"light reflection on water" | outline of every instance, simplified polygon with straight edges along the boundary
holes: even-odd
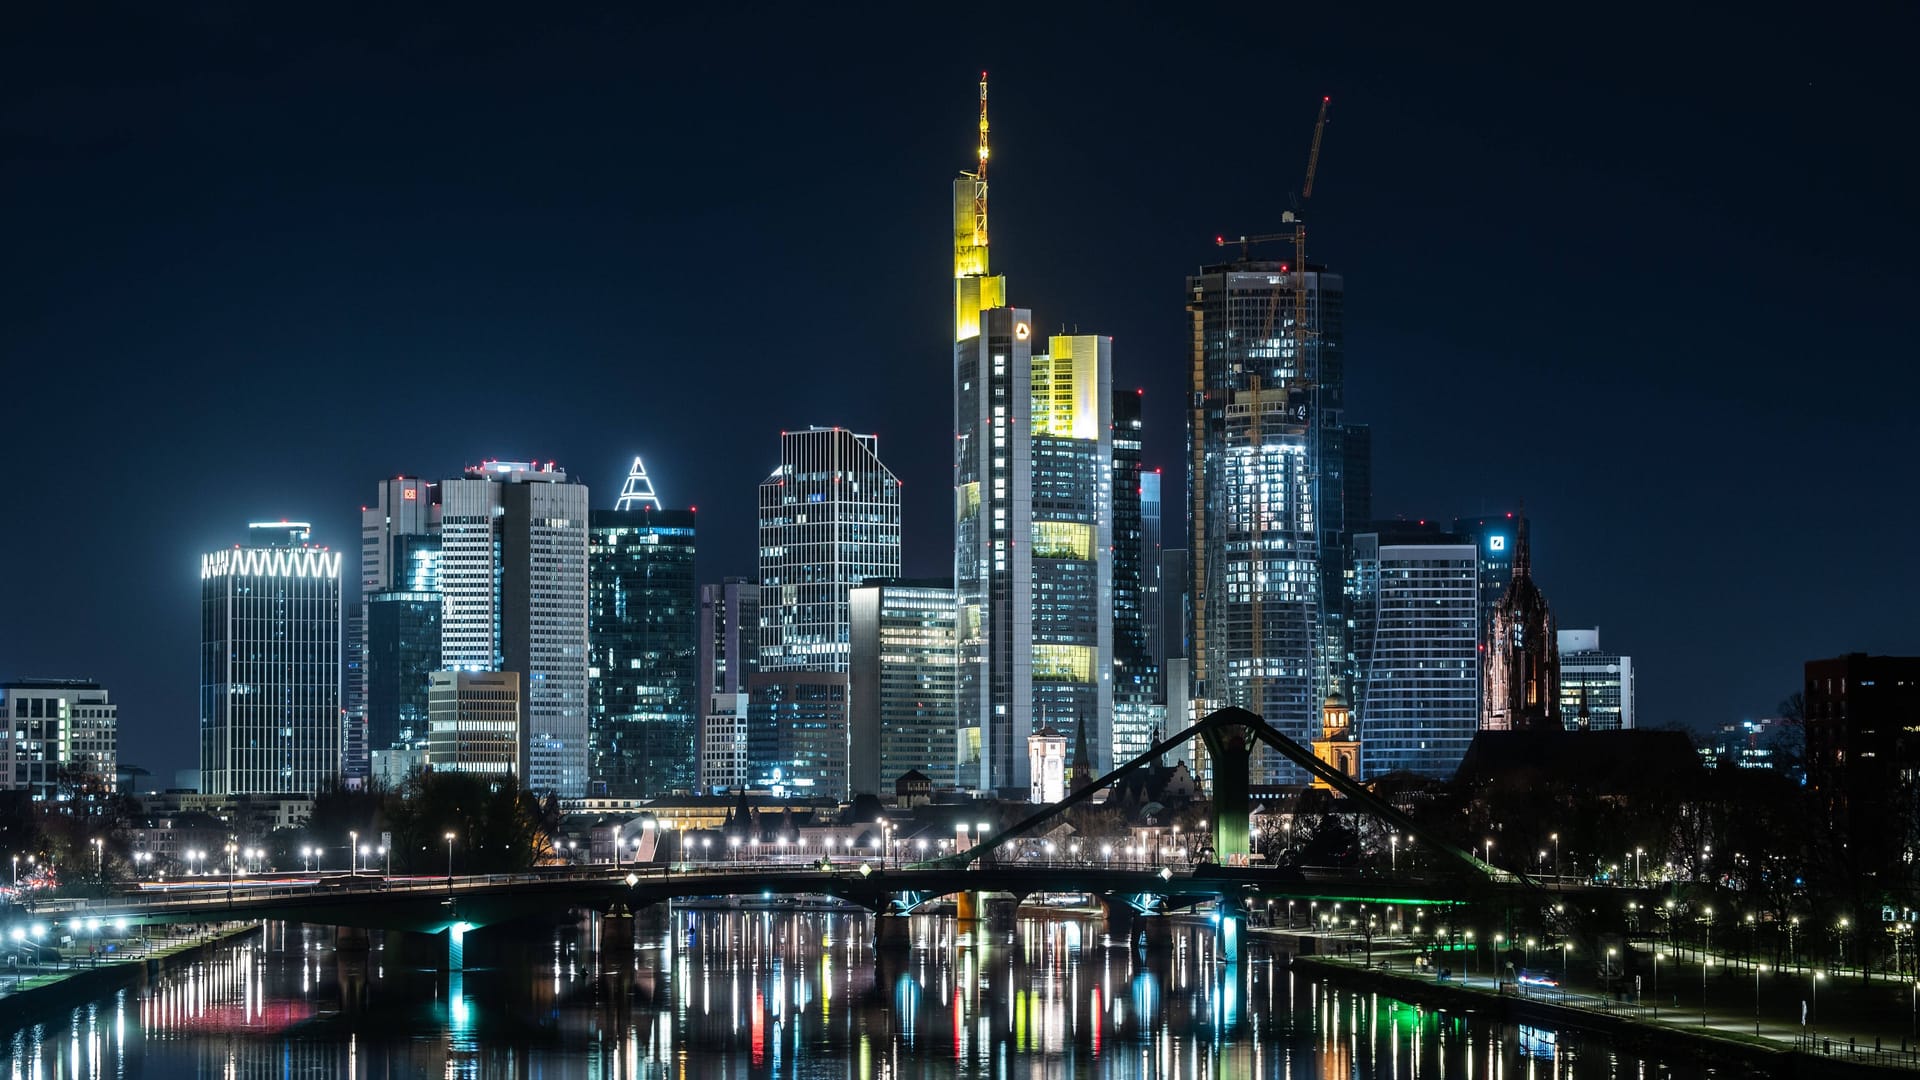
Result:
[[[946,917],[916,917],[911,953],[875,952],[869,918],[841,913],[684,911],[643,923],[630,963],[600,963],[594,925],[466,940],[466,971],[443,972],[444,941],[375,933],[371,949],[338,945],[332,929],[274,924],[254,943],[225,949],[215,958],[5,1036],[13,1077],[192,1076],[569,1076],[714,1080],[723,1077],[1156,1077],[1390,1080],[1553,1080],[1559,1076],[1689,1080],[1700,1073],[1618,1053],[1604,1042],[1429,1011],[1296,975],[1254,942],[1236,963],[1223,962],[1208,926],[1182,928],[1167,947],[1138,951],[1106,944],[1095,922],[1071,918],[1023,919],[1014,933],[971,935]]]

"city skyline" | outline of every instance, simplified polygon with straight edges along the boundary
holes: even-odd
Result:
[[[1166,468],[1166,507],[1181,507],[1183,359],[1180,278],[1219,258],[1212,235],[1277,229],[1320,95],[1334,97],[1312,251],[1347,279],[1348,417],[1375,431],[1376,514],[1446,519],[1529,502],[1537,574],[1564,625],[1608,627],[1609,644],[1636,656],[1641,725],[1717,724],[1762,715],[1792,689],[1804,656],[1915,650],[1910,631],[1874,597],[1915,592],[1914,569],[1896,556],[1916,512],[1874,477],[1830,462],[1898,460],[1906,370],[1863,397],[1804,375],[1805,351],[1743,315],[1774,281],[1761,266],[1805,261],[1777,212],[1780,205],[1825,207],[1817,297],[1835,354],[1872,358],[1899,340],[1890,322],[1910,273],[1889,257],[1911,221],[1865,222],[1843,197],[1897,178],[1794,171],[1817,102],[1853,78],[1835,66],[1809,72],[1819,87],[1766,86],[1758,56],[1672,76],[1655,92],[1600,64],[1604,39],[1574,49],[1573,69],[1596,80],[1475,111],[1499,71],[1451,81],[1450,102],[1403,101],[1407,87],[1444,73],[1434,60],[1391,78],[1359,74],[1357,45],[1281,77],[1221,74],[1249,103],[1177,135],[1166,102],[1138,116],[996,47],[919,66],[872,60],[897,89],[884,104],[858,90],[875,69],[798,73],[851,113],[824,137],[836,179],[803,181],[840,227],[813,270],[824,279],[892,258],[879,312],[828,289],[804,289],[819,312],[755,287],[748,349],[781,359],[749,367],[766,393],[737,396],[733,379],[667,360],[695,343],[676,307],[689,299],[632,255],[652,248],[685,280],[720,272],[743,246],[791,255],[758,218],[714,226],[768,189],[703,185],[700,133],[673,128],[694,146],[650,173],[627,147],[563,154],[561,170],[447,175],[475,133],[465,130],[404,150],[375,116],[357,133],[305,121],[362,108],[375,87],[425,93],[409,57],[464,89],[495,64],[482,31],[445,46],[413,27],[360,91],[328,76],[275,74],[285,47],[251,40],[245,21],[153,28],[183,50],[225,50],[288,119],[269,123],[236,95],[151,59],[133,66],[161,101],[119,129],[84,95],[53,96],[28,122],[26,168],[6,180],[15,202],[40,208],[20,234],[13,266],[36,271],[10,304],[9,383],[27,405],[17,447],[59,444],[79,495],[156,448],[203,464],[164,486],[116,494],[116,514],[146,522],[153,535],[128,559],[75,515],[6,539],[6,562],[50,571],[9,578],[16,603],[77,617],[12,625],[0,640],[0,678],[89,677],[112,689],[124,721],[119,758],[169,779],[194,720],[192,593],[195,553],[221,548],[234,520],[313,520],[315,543],[351,552],[370,477],[450,477],[482,453],[562,461],[608,505],[632,454],[655,462],[672,505],[703,507],[700,583],[752,571],[752,483],[765,474],[773,432],[819,422],[879,433],[904,486],[904,574],[940,577],[950,563],[950,448],[940,430],[947,394],[938,184],[965,155],[969,79],[984,65],[995,74],[996,259],[1047,333],[1068,319],[1116,336],[1116,383],[1145,389],[1145,468]],[[203,410],[188,375],[246,361],[252,402],[315,392],[308,419],[327,439],[280,447],[261,418]],[[1141,196],[1117,174],[1140,153],[1135,126],[1163,135],[1178,159],[1230,134],[1245,148],[1200,181],[1167,174],[1147,225],[1126,214]],[[428,373],[461,362],[481,376],[436,396],[435,411],[338,392],[386,367]],[[769,74],[722,101],[774,155],[808,143],[776,130],[814,106],[775,101]],[[549,66],[578,45],[587,81],[616,79],[614,61],[576,24],[529,45]],[[585,376],[544,382],[512,425],[488,414],[502,376],[556,366]],[[1764,150],[1750,119],[1726,114],[1720,83],[1765,99],[1799,139]],[[1677,300],[1642,257],[1659,229],[1677,230],[1684,259],[1703,264]],[[56,437],[51,402],[94,393],[99,425],[87,441]],[[126,88],[105,76],[123,45],[83,54],[71,78],[124,109]],[[1625,242],[1541,216],[1570,205],[1641,222]],[[1849,512],[1779,520],[1784,491],[1817,489]],[[698,400],[724,397],[741,448],[712,448]],[[1817,450],[1754,466],[1755,431],[1779,429]],[[618,375],[659,400],[584,401],[580,387]],[[83,175],[149,176],[119,212]],[[1631,349],[1609,340],[1623,293],[1646,305]],[[359,191],[388,151],[425,180]],[[503,152],[538,158],[548,136],[505,119]],[[861,325],[866,346],[794,340],[795,328]],[[1432,157],[1416,178],[1392,177],[1396,140]],[[1435,264],[1487,285],[1480,296],[1433,289]],[[133,363],[125,384],[96,389],[78,375]],[[574,115],[571,91],[536,99],[534,116]],[[306,62],[358,53],[349,40],[323,36]],[[1873,126],[1859,115],[1820,117],[1838,139]],[[1674,594],[1695,601],[1690,619],[1652,611]],[[1435,145],[1466,131],[1471,158],[1444,156]],[[1728,157],[1696,175],[1646,160],[1696,161]],[[1548,114],[1567,129],[1530,155]],[[553,208],[548,191],[566,191],[579,216]],[[858,146],[899,134],[885,157]],[[866,395],[847,395],[847,382],[870,371]],[[1410,28],[1382,48],[1412,51]],[[660,298],[616,316],[634,295]]]

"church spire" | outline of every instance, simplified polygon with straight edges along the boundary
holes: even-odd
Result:
[[[1088,722],[1083,718],[1078,723],[1076,730],[1075,747],[1071,765],[1073,775],[1072,790],[1077,791],[1091,784],[1095,778],[1088,748],[1086,727]]]
[[[1524,498],[1520,502],[1516,538],[1516,547],[1512,577],[1516,580],[1530,578],[1530,548],[1528,518],[1526,513]]]

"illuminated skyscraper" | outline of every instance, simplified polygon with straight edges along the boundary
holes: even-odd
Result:
[[[375,505],[361,507],[361,602],[349,611],[346,653],[344,771],[350,778],[367,776],[370,751],[392,749],[403,731],[413,740],[425,739],[426,676],[439,665],[437,567],[440,509],[438,485],[415,477],[397,476],[379,483]],[[424,649],[434,657],[423,665],[416,662]],[[373,611],[374,603],[391,601],[400,604]],[[388,593],[408,594],[404,600],[392,601]],[[375,688],[375,668],[384,683]]]
[[[1153,640],[1157,637],[1159,554],[1159,476],[1141,469],[1142,429],[1141,390],[1118,390],[1112,396],[1112,584],[1113,724],[1109,769],[1141,755],[1152,745],[1154,731],[1162,726],[1164,711],[1161,669],[1153,654]]]
[[[202,640],[200,674],[200,755],[202,791],[209,794],[313,794],[342,774],[342,661],[341,554],[307,544],[311,527],[305,523],[272,522],[249,525],[249,544],[206,554],[202,560]]]
[[[851,592],[852,644],[850,718],[852,753],[851,776],[854,793],[889,794],[903,775],[917,770],[940,788],[956,788],[961,748],[956,727],[955,680],[957,654],[954,630],[954,594],[950,581],[871,579]]]
[[[697,784],[698,610],[695,597],[695,514],[690,510],[662,510],[647,483],[647,498],[622,497],[623,509],[591,510],[589,560],[590,642],[589,707],[592,762],[590,780],[595,794],[642,797],[692,790]],[[646,481],[644,469],[636,458],[628,490]]]
[[[1195,708],[1204,711],[1230,705],[1248,708],[1303,745],[1320,733],[1322,704],[1346,665],[1344,602],[1346,489],[1344,463],[1342,278],[1316,266],[1299,273],[1279,262],[1246,259],[1205,268],[1187,281],[1193,348],[1188,483],[1193,528],[1192,581]],[[1305,772],[1262,748],[1255,756],[1255,782],[1302,783]],[[1305,326],[1295,325],[1295,289],[1304,289]]]
[[[817,427],[781,433],[781,462],[759,486],[760,639],[757,672],[750,677],[750,757],[766,775],[750,779],[756,787],[766,778],[777,788],[838,798],[847,795],[849,756],[846,683],[850,658],[850,592],[866,579],[899,577],[901,562],[900,484],[877,456],[877,436]]]
[[[1453,774],[1479,727],[1480,673],[1476,545],[1469,539],[1429,528],[1407,527],[1359,533],[1353,541],[1353,641],[1356,660],[1351,699],[1362,739],[1362,776],[1369,778],[1401,770],[1444,780]]]
[[[959,715],[965,741],[981,745],[980,788],[1020,799],[1028,792],[1026,740],[1042,724],[1094,723],[1090,752],[1100,769],[1111,761],[1113,703],[1111,338],[1088,335],[1055,336],[1044,354],[1034,353],[1031,313],[1006,305],[1005,278],[991,274],[988,257],[986,84],[982,80],[978,171],[962,173],[953,184],[955,259],[955,579],[960,650]]]
[[[442,483],[442,523],[439,580],[443,596],[442,669],[461,671],[511,671],[519,674],[523,781],[531,791],[574,799],[588,793],[588,490],[550,463],[488,461]]]

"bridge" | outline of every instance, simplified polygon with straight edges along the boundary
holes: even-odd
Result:
[[[1271,900],[1390,906],[1445,905],[1491,901],[1512,906],[1557,905],[1597,890],[1584,884],[1548,883],[1494,867],[1407,816],[1243,709],[1218,711],[1080,790],[961,852],[895,866],[878,857],[762,862],[567,868],[521,874],[397,879],[365,874],[273,879],[200,880],[191,888],[94,900],[45,900],[31,905],[30,918],[49,924],[127,926],[261,919],[448,935],[450,958],[459,956],[461,935],[472,929],[574,909],[625,914],[675,900],[712,897],[821,895],[837,897],[873,912],[878,945],[906,943],[906,916],[951,896],[962,921],[974,918],[980,898],[1065,893],[1088,894],[1101,906],[1109,934],[1132,941],[1165,933],[1166,915],[1207,903],[1215,905],[1227,954],[1231,956],[1249,911]],[[1218,862],[1160,866],[1092,859],[1035,860],[1003,857],[1003,848],[1195,737],[1206,740],[1214,765],[1211,819]],[[1343,794],[1353,809],[1376,815],[1448,856],[1441,872],[1380,874],[1362,869],[1237,865],[1248,846],[1248,763],[1255,742],[1265,742]],[[1610,897],[1652,902],[1655,896],[1608,887]]]

